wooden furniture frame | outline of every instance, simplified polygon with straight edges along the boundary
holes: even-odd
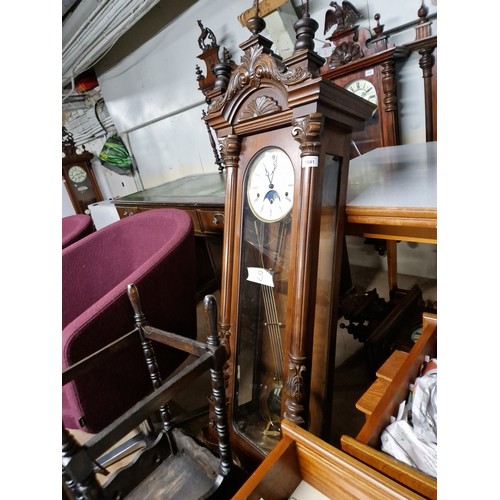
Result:
[[[253,499],[279,500],[290,497],[299,484],[304,481],[329,498],[344,499],[364,498],[369,499],[409,499],[422,497],[376,471],[289,421],[283,420],[282,425],[283,438],[234,496],[234,500]]]
[[[229,441],[224,385],[222,371],[227,355],[217,336],[217,310],[214,296],[206,296],[204,306],[209,332],[206,344],[196,341],[150,326],[142,312],[137,288],[133,284],[128,286],[128,293],[134,312],[136,328],[114,342],[65,370],[62,377],[63,386],[77,377],[84,376],[99,364],[106,362],[110,354],[134,343],[142,346],[154,390],[111,424],[81,446],[66,428],[62,429],[62,454],[63,498],[122,498],[132,492],[137,499],[145,498],[153,491],[162,491],[162,498],[209,498],[216,493],[228,498],[240,484],[241,471],[234,466]],[[168,403],[182,390],[186,390],[193,381],[209,369],[211,375],[213,404],[215,409],[215,429],[218,440],[219,456],[215,470],[207,457],[207,451],[194,443],[186,445],[184,437],[175,432],[178,421],[171,415]],[[161,427],[138,454],[131,463],[116,471],[101,486],[95,474],[103,470],[99,463],[104,454],[135,429],[155,412],[159,413]],[[179,368],[166,381],[162,381],[156,364],[153,341],[168,345],[190,355],[190,363]],[[200,466],[186,470],[175,465],[176,461],[181,461],[188,447],[195,456],[193,463]],[[183,477],[172,478],[167,472],[170,466],[175,472],[180,468]],[[160,467],[164,468],[162,474],[154,474]],[[189,490],[179,490],[180,482]]]
[[[408,355],[399,357],[401,364],[388,386],[383,381],[375,383],[362,398],[361,409],[367,416],[366,423],[355,438],[345,435],[341,437],[341,446],[342,450],[412,490],[425,497],[433,499],[437,497],[437,480],[395,459],[379,450],[381,432],[389,425],[392,416],[396,415],[401,402],[407,398],[410,383],[414,382],[424,361],[425,356],[436,357],[437,353],[437,315],[429,313],[423,313],[423,332]],[[394,366],[389,371],[394,374]],[[387,368],[387,364],[382,371]]]
[[[286,287],[276,287],[273,296],[282,315],[273,325],[280,325],[280,349],[275,358],[283,362],[281,379],[283,393],[278,402],[281,415],[299,425],[308,426],[315,434],[327,434],[332,379],[344,230],[344,214],[351,132],[361,129],[376,106],[321,77],[318,72],[324,60],[315,53],[313,35],[318,26],[306,11],[294,27],[298,35],[294,53],[285,60],[272,53],[272,42],[261,35],[266,23],[259,17],[257,1],[254,16],[246,24],[252,36],[239,46],[244,52],[239,66],[232,72],[227,88],[214,87],[205,119],[216,134],[225,163],[226,177],[225,226],[224,235],[219,336],[230,352],[227,371],[230,430],[233,449],[249,461],[261,461],[267,452],[257,442],[262,440],[265,430],[257,427],[265,420],[258,416],[259,388],[268,386],[258,378],[266,370],[257,341],[263,337],[255,334],[265,323],[258,301],[251,303],[253,310],[247,310],[247,269],[254,264],[247,260],[245,230],[252,225],[251,214],[248,209],[247,174],[251,169],[253,159],[272,146],[287,154],[294,172],[293,201],[286,243],[277,252],[282,258],[281,272],[288,277]],[[239,428],[235,414],[244,404],[256,419],[255,433],[251,437]],[[240,404],[240,374],[247,368],[251,396]],[[268,195],[275,188],[271,179],[268,188]],[[250,321],[255,318],[262,319],[257,327]],[[268,236],[276,229],[270,222]]]
[[[379,238],[387,241],[389,284],[389,290],[397,289],[397,241],[404,241],[437,244],[437,141],[426,143],[401,145],[373,150],[360,157],[351,160],[346,209],[346,234],[371,238]]]
[[[428,9],[423,3],[418,12],[419,21],[415,25],[415,40],[404,45],[409,51],[418,51],[420,56],[419,63],[424,81],[424,92],[426,135],[426,141],[437,141],[437,36],[431,34],[431,22],[428,17]]]

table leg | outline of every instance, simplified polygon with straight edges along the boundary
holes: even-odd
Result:
[[[386,244],[387,252],[388,279],[389,290],[391,291],[398,288],[397,281],[397,241],[393,240],[387,240]]]

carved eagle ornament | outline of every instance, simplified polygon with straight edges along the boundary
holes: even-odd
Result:
[[[333,26],[337,25],[336,31],[341,31],[352,26],[355,21],[361,17],[360,12],[355,8],[353,4],[348,1],[344,0],[341,7],[335,0],[329,4],[332,8],[327,11],[325,15],[324,34],[326,34]]]

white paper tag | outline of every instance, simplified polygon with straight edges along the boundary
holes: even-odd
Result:
[[[262,268],[254,267],[247,267],[248,275],[247,280],[256,283],[272,287],[274,287],[273,276],[271,272],[266,269]]]
[[[318,167],[319,161],[318,156],[305,156],[303,157],[302,158],[302,168],[305,168]]]

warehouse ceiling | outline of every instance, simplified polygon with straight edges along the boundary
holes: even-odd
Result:
[[[134,37],[143,42],[145,37],[152,36],[171,22],[198,0],[177,0],[173,2],[165,0],[62,0],[62,78],[63,102],[78,98],[74,89],[75,79],[85,71],[91,68],[127,33],[133,30],[141,35]],[[152,9],[156,9],[155,15],[148,17],[153,18],[154,22],[148,21],[147,28],[143,20]]]

